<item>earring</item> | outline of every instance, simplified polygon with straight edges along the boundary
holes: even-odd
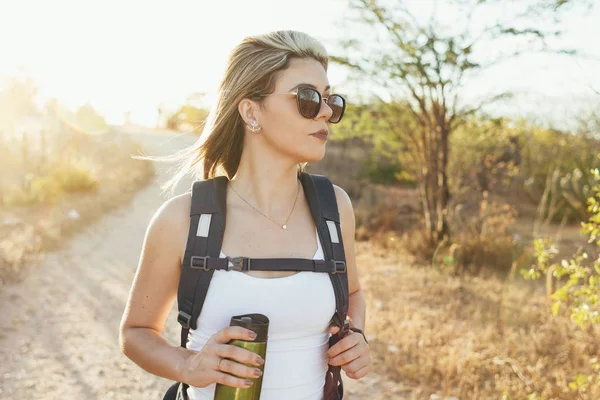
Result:
[[[251,126],[249,125],[247,125],[248,129],[252,132],[257,132],[261,130],[262,129],[254,119]]]

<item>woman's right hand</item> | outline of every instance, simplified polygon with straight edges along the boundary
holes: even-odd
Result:
[[[253,331],[237,326],[228,326],[209,338],[202,350],[191,355],[185,360],[182,373],[183,377],[182,381],[190,386],[205,387],[217,383],[232,387],[247,388],[251,386],[253,382],[245,378],[259,378],[262,374],[262,370],[242,364],[247,364],[259,366],[265,363],[260,356],[250,351],[227,343],[233,339],[251,341],[255,339]],[[221,358],[220,369],[218,369]]]

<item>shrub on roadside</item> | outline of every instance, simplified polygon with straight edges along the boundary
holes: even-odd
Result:
[[[2,193],[2,203],[7,206],[25,206],[43,203],[47,204],[55,202],[57,198],[66,193],[95,190],[97,186],[97,180],[96,175],[92,168],[82,157],[75,159],[67,159],[63,161],[56,160],[57,164],[47,166],[47,173],[43,175],[28,174],[25,178],[25,182],[20,185],[14,185],[3,188]]]
[[[597,168],[592,171],[596,183],[593,188],[593,195],[588,198],[588,211],[592,213],[591,217],[586,222],[582,222],[582,233],[589,235],[589,243],[596,243],[599,248],[593,254],[589,254],[580,248],[569,260],[564,259],[559,263],[552,262],[557,253],[552,241],[548,239],[535,239],[536,263],[527,269],[522,269],[521,273],[525,279],[537,279],[544,275],[550,274],[554,278],[566,277],[566,282],[550,296],[553,301],[551,310],[553,315],[557,316],[562,311],[569,316],[572,323],[594,335],[600,325],[600,257],[600,180],[600,172]],[[580,398],[589,395],[596,399],[600,392],[600,363],[598,357],[590,357],[588,366],[578,370],[579,374],[572,376],[577,371],[568,371],[573,378],[568,387]],[[597,351],[599,345],[595,342],[594,347]]]
[[[476,275],[484,271],[505,273],[511,270],[513,261],[523,253],[523,248],[516,238],[509,231],[515,220],[516,212],[512,206],[488,200],[485,195],[472,209],[455,208],[450,214],[448,219],[450,224],[451,236],[436,246],[430,243],[424,228],[418,227],[402,235],[403,244],[410,254],[427,263],[455,274],[462,274],[466,271]]]

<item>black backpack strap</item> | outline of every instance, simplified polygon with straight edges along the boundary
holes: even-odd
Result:
[[[225,227],[226,215],[226,190],[228,179],[224,176],[208,180],[194,182],[192,186],[192,198],[190,228],[183,261],[178,291],[178,320],[182,326],[181,339],[181,346],[186,347],[189,329],[196,329],[197,320],[205,300],[209,285],[215,269],[203,267],[208,265],[207,257],[219,259]],[[325,260],[333,262],[332,271],[321,271],[329,272],[336,298],[336,311],[332,320],[338,327],[344,327],[349,306],[347,272],[338,211],[334,188],[330,180],[325,176],[300,172],[299,177],[304,188],[325,256]],[[326,399],[341,399],[343,395],[343,384],[341,378],[341,368],[337,366],[329,366],[326,382]],[[186,398],[187,384],[182,383],[178,388],[178,396]],[[342,331],[330,338],[330,346],[342,337]]]
[[[197,320],[205,300],[206,296],[214,271],[200,268],[206,260],[206,257],[219,257],[225,226],[225,208],[227,177],[223,176],[206,180],[196,181],[192,184],[190,218],[190,228],[182,265],[177,297],[178,303],[178,314],[177,319],[181,326],[181,347],[186,347],[189,333],[189,329],[196,329]],[[177,400],[187,400],[187,388],[190,386],[185,383],[178,383],[173,385],[165,398],[170,400],[175,392]]]
[[[336,312],[333,317],[333,321],[337,326],[342,327],[346,318],[349,304],[348,281],[345,262],[346,262],[340,224],[340,220],[334,188],[332,182],[326,176],[301,172],[300,176],[319,236],[325,255],[325,259],[333,261],[338,266],[342,266],[341,272],[330,274],[336,297]]]
[[[341,230],[339,214],[334,188],[332,183],[325,175],[309,174],[302,172],[300,176],[313,217],[315,221],[325,255],[325,259],[332,260],[337,264],[343,263],[344,268],[342,273],[329,274],[333,286],[336,299],[336,311],[331,321],[341,329],[338,333],[330,337],[329,346],[331,347],[348,333],[348,322],[346,321],[349,305],[348,283],[346,262]],[[324,400],[342,400],[344,392],[340,366],[329,365],[324,388]]]
[[[184,256],[178,290],[178,322],[182,325],[181,346],[186,347],[187,337],[190,329],[196,329],[197,319],[203,306],[214,270],[206,270],[202,268],[206,256],[219,258],[225,225],[225,193],[227,181],[226,177],[222,176],[213,179],[197,181],[192,184],[192,201],[190,213],[190,228]]]

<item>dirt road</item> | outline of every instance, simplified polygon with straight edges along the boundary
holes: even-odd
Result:
[[[145,231],[152,215],[167,198],[160,196],[159,185],[167,179],[166,164],[157,164],[158,173],[153,183],[138,193],[132,202],[105,216],[74,237],[58,251],[48,254],[40,266],[33,268],[30,275],[21,283],[3,287],[0,292],[0,399],[119,399],[160,399],[170,382],[146,373],[121,354],[118,345],[118,327],[138,260]],[[192,143],[196,139],[189,135],[161,135],[145,133],[131,135],[144,144],[146,153],[154,155],[171,152]],[[354,381],[344,376],[349,399],[365,399],[386,398],[374,394],[385,389],[374,374],[359,381]],[[164,335],[176,344],[179,327],[173,309]],[[179,187],[177,194],[189,189],[190,181],[185,180]]]

